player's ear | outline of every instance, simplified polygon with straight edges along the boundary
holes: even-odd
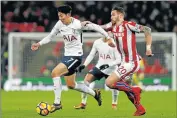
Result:
[[[71,13],[67,13],[67,16],[71,16]]]
[[[121,18],[124,18],[124,14],[121,13],[119,14]]]

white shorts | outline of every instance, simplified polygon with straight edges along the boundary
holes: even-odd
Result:
[[[118,70],[117,68],[114,72],[114,74],[115,72],[118,77],[119,78],[126,81],[131,79],[133,74],[139,70],[139,61],[136,61],[132,62],[127,62],[129,63],[125,62],[122,62],[118,68]]]

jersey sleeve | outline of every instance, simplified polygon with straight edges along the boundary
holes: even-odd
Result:
[[[59,20],[55,25],[51,31],[49,35],[48,35],[39,42],[40,45],[43,45],[48,43],[59,33],[59,29],[60,25]]]
[[[92,61],[95,56],[97,52],[97,50],[96,45],[97,45],[95,41],[94,43],[91,50],[84,63],[85,66],[88,66],[91,61]]]
[[[127,27],[132,31],[139,33],[141,30],[141,25],[138,24],[132,21],[130,21],[127,23]]]
[[[106,30],[109,31],[113,30],[112,29],[112,23],[110,22],[104,25]]]
[[[117,49],[116,50],[116,46],[114,49],[114,53],[115,61],[109,63],[109,66],[113,66],[117,65],[121,63],[121,57]]]

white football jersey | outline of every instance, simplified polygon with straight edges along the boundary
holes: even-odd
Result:
[[[67,56],[81,56],[83,55],[82,42],[82,31],[83,29],[88,30],[94,30],[99,32],[106,37],[108,37],[108,35],[106,31],[105,31],[99,26],[95,24],[91,23],[84,26],[82,26],[80,20],[74,19],[76,18],[70,17],[72,18],[72,22],[70,24],[66,25],[64,24],[59,20],[53,28],[50,34],[39,42],[41,46],[42,45],[45,44],[51,41],[54,37],[55,36],[59,33],[63,36],[64,42],[65,47],[64,45],[65,50],[64,55]]]
[[[60,20],[57,22],[53,29],[53,30],[58,31],[55,33],[59,33],[63,36],[64,42],[64,46],[65,44],[64,49],[65,49],[64,54],[66,56],[79,56],[83,55],[82,42],[82,37],[81,22],[78,20],[74,18],[72,18],[72,22],[68,25],[63,24]]]
[[[108,44],[104,42],[102,38],[98,39],[94,42],[94,43],[92,47],[91,51],[84,64],[85,66],[85,64],[88,65],[94,57],[96,54],[97,52],[99,56],[99,57],[98,61],[96,65],[97,69],[98,67],[98,70],[101,65],[108,64],[109,66],[109,68],[102,70],[101,71],[105,74],[109,75],[117,69],[117,65],[121,63],[121,57],[119,53],[116,48],[115,46],[114,48],[109,46]]]

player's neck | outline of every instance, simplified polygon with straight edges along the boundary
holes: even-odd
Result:
[[[65,25],[69,25],[72,21],[72,17],[69,17],[65,24]]]
[[[118,21],[117,20],[116,25],[118,25],[119,27],[120,23],[121,25],[124,20],[125,19],[123,19]]]

